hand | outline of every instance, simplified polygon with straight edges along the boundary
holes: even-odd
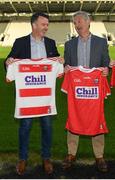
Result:
[[[66,73],[72,68],[68,65],[66,65],[64,69],[64,72]]]
[[[115,64],[115,60],[111,60],[109,66],[110,67],[112,68]]]
[[[7,78],[6,77],[6,82],[8,83],[12,82]]]
[[[103,66],[102,71],[103,76],[108,76],[109,72],[109,71],[108,67],[104,67]]]
[[[11,57],[7,59],[6,62],[6,66],[7,66],[13,63],[15,60],[15,59]]]
[[[60,57],[58,57],[58,59],[59,63],[64,64],[64,58]]]

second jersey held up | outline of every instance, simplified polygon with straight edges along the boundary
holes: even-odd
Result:
[[[69,72],[65,74],[64,80],[62,86],[62,92],[63,90],[66,94],[67,92],[68,104],[68,115],[66,124],[66,128],[73,133],[81,135],[95,135],[108,132],[104,115],[104,99],[109,93],[110,95],[110,90],[106,77],[103,76],[102,73],[101,69],[97,68],[88,69],[81,66],[78,67],[73,67]]]

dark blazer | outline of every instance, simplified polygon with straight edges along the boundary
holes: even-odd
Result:
[[[109,65],[110,58],[109,56],[107,43],[106,39],[93,35],[91,35],[91,39],[90,60],[90,68],[95,67],[108,67]],[[78,42],[78,37],[76,37],[72,39],[71,40],[66,42],[65,45],[64,57],[65,59],[65,65],[77,66],[78,62],[77,52]]]
[[[11,51],[7,57],[5,61],[10,57],[22,59],[31,58],[31,50],[30,39],[30,35],[29,35],[16,39],[11,50]],[[47,37],[44,37],[44,40],[46,49],[47,57],[54,57],[59,56],[55,42],[55,41]]]

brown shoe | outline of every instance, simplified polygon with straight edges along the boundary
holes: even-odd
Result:
[[[103,159],[105,158],[96,158],[96,163],[97,167],[100,172],[107,172],[108,170],[107,164],[105,160]]]
[[[25,171],[26,167],[26,161],[24,160],[20,160],[17,165],[16,168],[16,172],[17,170],[18,175],[23,175]]]
[[[48,159],[44,159],[46,160],[43,160],[43,167],[46,173],[50,175],[51,174],[53,173],[53,166],[52,162]]]
[[[69,154],[69,156],[68,154],[62,163],[62,165],[63,169],[67,169],[71,167],[74,163],[76,159],[76,156],[75,156],[71,154]]]

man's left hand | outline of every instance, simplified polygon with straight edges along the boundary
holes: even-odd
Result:
[[[108,76],[109,72],[109,71],[108,67],[103,67],[102,70],[103,76]]]
[[[64,64],[64,58],[60,57],[58,57],[58,59],[59,63]]]

